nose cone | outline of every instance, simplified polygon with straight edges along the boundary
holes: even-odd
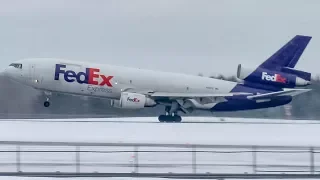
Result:
[[[5,77],[12,80],[16,81],[20,81],[21,77],[19,77],[19,74],[21,74],[17,71],[18,70],[12,67],[8,67],[0,71],[0,76]]]
[[[0,72],[0,76],[7,76],[7,68],[3,69],[1,69]]]

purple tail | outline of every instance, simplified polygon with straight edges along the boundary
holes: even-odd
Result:
[[[284,67],[290,68],[294,68],[305,49],[310,41],[312,37],[310,36],[297,35],[293,38],[280,49],[258,67],[271,70],[276,70],[280,71]]]
[[[248,83],[252,83],[256,84],[276,86],[277,87],[282,88],[286,87],[291,88],[298,86],[306,86],[310,84],[311,78],[311,73],[306,72],[294,69],[295,66],[299,60],[305,49],[309,43],[312,37],[308,36],[297,35],[289,41],[285,45],[266,60],[256,69],[252,71],[245,71],[239,64],[237,77],[244,80]]]

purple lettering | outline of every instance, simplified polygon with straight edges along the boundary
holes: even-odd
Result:
[[[66,65],[56,64],[55,73],[54,81],[55,80],[59,80],[59,76],[60,74],[64,74],[65,72],[66,71],[60,69],[62,68],[66,68]]]
[[[69,82],[73,82],[76,80],[74,79],[69,79],[72,78],[76,78],[77,75],[76,74],[74,71],[69,70],[64,73],[64,77],[65,81]]]
[[[80,84],[90,84],[103,86],[107,85],[106,86],[112,87],[112,85],[110,81],[113,77],[114,76],[106,76],[102,74],[98,74],[98,73],[100,70],[101,69],[93,68],[86,68],[86,71],[84,72],[79,72],[77,73],[71,70],[68,70],[66,71],[61,68],[66,68],[66,65],[58,64],[56,64],[55,69],[55,73],[54,80],[59,80],[60,73],[64,75],[64,80],[67,82],[73,82],[77,81]],[[99,78],[102,78],[102,82],[99,83]]]

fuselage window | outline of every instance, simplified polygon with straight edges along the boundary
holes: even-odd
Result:
[[[8,66],[12,66],[19,69],[22,69],[22,64],[18,63],[13,63]]]

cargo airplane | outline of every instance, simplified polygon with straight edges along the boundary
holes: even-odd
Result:
[[[165,113],[158,118],[160,122],[181,122],[181,113],[190,113],[195,110],[214,111],[231,111],[248,110],[274,107],[284,105],[290,103],[294,96],[309,91],[310,89],[295,87],[303,87],[309,85],[311,80],[311,73],[305,72],[294,68],[311,39],[310,36],[297,35],[256,68],[243,68],[239,63],[237,71],[237,80],[235,82],[199,76],[149,70],[111,65],[50,58],[32,58],[20,60],[12,63],[4,70],[3,75],[18,82],[32,87],[45,93],[47,98],[44,101],[44,106],[49,107],[51,93],[60,93],[110,99],[112,107],[130,109],[137,109],[162,105],[164,106]]]

